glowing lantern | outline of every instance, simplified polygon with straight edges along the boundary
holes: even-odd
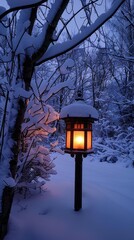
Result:
[[[87,153],[92,151],[92,126],[91,119],[89,122],[89,119],[85,118],[81,118],[73,117],[75,118],[69,117],[71,118],[67,117],[65,120],[66,124],[66,145],[65,152],[70,153],[77,153],[75,152]]]
[[[85,103],[85,101],[83,100],[81,91],[78,91],[78,94],[75,102],[61,109],[60,118],[65,120],[66,126],[66,144],[65,151],[66,153],[70,153],[72,155],[76,153],[82,153],[86,155],[87,154],[92,152],[92,123],[96,120],[98,119],[98,114],[95,108],[92,107]]]

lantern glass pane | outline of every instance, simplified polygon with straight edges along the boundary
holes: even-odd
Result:
[[[75,123],[74,125],[74,129],[84,129],[84,124],[79,123]]]
[[[71,146],[71,131],[67,131],[66,136],[66,148],[70,148]]]
[[[74,131],[73,134],[73,149],[84,149],[84,131]]]
[[[92,133],[93,132],[89,131],[87,133],[87,149],[91,149],[92,147]]]

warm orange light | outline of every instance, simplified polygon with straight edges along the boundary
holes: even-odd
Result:
[[[74,131],[73,136],[73,149],[84,149],[84,131]]]
[[[83,129],[84,128],[84,124],[78,123],[80,124],[77,123],[75,124],[74,125],[74,129]]]
[[[89,131],[87,133],[87,149],[91,149],[92,147],[92,133],[93,132]]]
[[[69,148],[71,147],[71,131],[67,131],[66,142],[66,147]]]

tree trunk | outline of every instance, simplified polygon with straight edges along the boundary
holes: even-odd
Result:
[[[12,150],[14,157],[11,159],[10,164],[10,170],[13,178],[15,178],[16,173],[17,169],[17,165],[19,149],[20,145],[21,133],[21,125],[23,121],[26,107],[25,101],[24,103],[23,100],[19,100],[18,104],[19,106],[18,114],[17,116],[15,125],[13,130],[12,137],[15,142],[15,143]],[[2,197],[2,211],[0,214],[0,240],[3,240],[8,230],[8,222],[12,204],[14,195],[14,188],[9,186],[5,186]]]
[[[3,240],[6,234],[7,234],[8,228],[8,221],[10,213],[13,200],[14,190],[13,188],[9,187],[5,187],[3,191],[2,202],[2,212],[0,214],[0,240]]]

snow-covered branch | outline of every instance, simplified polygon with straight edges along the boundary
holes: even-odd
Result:
[[[69,51],[81,43],[88,38],[97,30],[107,21],[112,17],[122,4],[125,0],[118,0],[120,1],[115,1],[113,5],[111,7],[107,12],[100,15],[95,22],[88,27],[86,28],[80,33],[75,36],[74,36],[72,40],[69,40],[65,42],[56,44],[49,47],[49,48],[44,55],[39,61],[37,61],[36,65],[39,65],[51,59]]]
[[[44,25],[43,29],[41,33],[38,37],[37,51],[33,54],[32,58],[34,62],[38,61],[43,55],[45,53],[52,42],[53,36],[54,33],[60,18],[62,15],[66,7],[69,2],[69,0],[57,0],[59,1],[55,1],[51,6],[51,9],[48,14],[46,19],[46,23]],[[39,43],[39,47],[38,45]]]
[[[22,1],[14,0],[5,0],[7,1],[3,1],[1,4],[0,9],[0,19],[1,19],[7,15],[8,14],[14,11],[21,10],[19,9],[24,9],[36,7],[47,1],[48,0],[22,0],[24,1],[20,0]],[[8,9],[7,9],[3,7],[4,5],[4,3],[8,3],[9,7]]]

